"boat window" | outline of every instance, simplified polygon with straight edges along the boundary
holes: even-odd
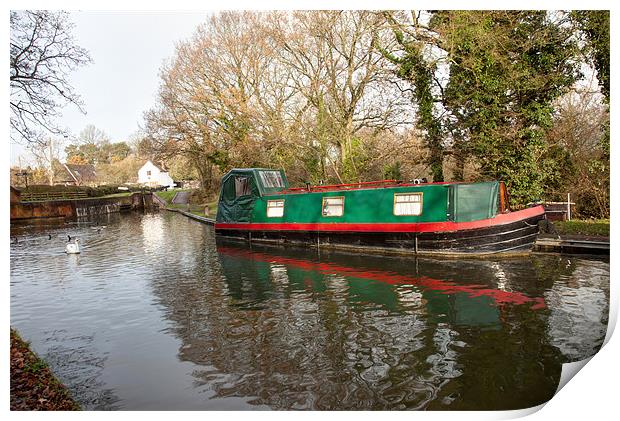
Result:
[[[266,188],[284,188],[284,183],[282,177],[279,171],[259,171],[259,175],[263,186]]]
[[[405,193],[403,194],[395,194],[394,199],[394,215],[401,216],[409,215],[410,216],[414,216],[421,215],[422,211],[422,193]]]
[[[341,197],[324,197],[322,207],[322,215],[331,217],[334,216],[342,216],[344,212],[344,197],[340,196]]]
[[[267,201],[267,217],[282,217],[284,212],[284,200],[271,200]]]
[[[250,195],[251,193],[250,185],[250,181],[249,177],[235,177],[235,185],[236,197],[244,196],[246,195]]]

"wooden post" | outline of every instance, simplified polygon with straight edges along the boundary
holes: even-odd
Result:
[[[571,219],[571,206],[570,193],[568,193],[567,196],[567,202],[568,200],[567,207],[567,218],[569,222]]]
[[[49,171],[49,183],[52,187],[53,185],[54,176],[53,167],[53,140],[54,139],[50,138],[49,143],[49,166],[50,164]]]

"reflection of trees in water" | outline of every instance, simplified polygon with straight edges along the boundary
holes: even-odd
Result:
[[[62,383],[68,385],[72,395],[85,410],[111,410],[120,409],[120,400],[114,393],[112,389],[106,388],[104,383],[101,379],[107,357],[102,357],[96,349],[93,336],[69,336],[66,330],[50,332],[47,336],[46,341],[47,351],[43,357],[49,364],[52,370]]]
[[[574,268],[574,272],[565,274],[567,278],[565,283],[555,283],[545,294],[545,299],[549,302],[550,312],[548,326],[548,333],[550,337],[550,342],[559,349],[568,361],[578,361],[594,355],[601,347],[606,334],[609,314],[609,273],[607,269],[602,269],[599,261],[590,261],[582,262],[576,269],[570,258],[566,258],[561,261],[568,268]]]
[[[551,397],[559,381],[560,368],[557,350],[543,341],[545,310],[532,310],[529,305],[495,305],[489,297],[472,297],[464,293],[445,294],[422,289],[414,285],[396,285],[316,270],[305,253],[251,247],[264,255],[259,259],[236,254],[214,253],[213,238],[206,236],[199,246],[202,251],[182,271],[170,268],[176,275],[155,282],[154,291],[168,310],[170,319],[177,323],[172,328],[183,343],[179,357],[205,367],[193,372],[198,386],[208,386],[219,397],[250,397],[253,404],[263,404],[275,408],[350,409],[355,408],[376,409],[401,408],[460,409],[522,408],[541,403]],[[329,255],[322,261],[380,272],[385,271],[443,279],[475,281],[488,287],[524,291],[539,290],[536,286],[521,287],[534,278],[534,271],[521,261],[516,279],[511,276],[514,268],[502,266],[503,278],[497,276],[498,268],[487,261],[461,262],[420,261],[413,265],[411,260]],[[281,263],[276,260],[281,254],[308,262],[309,266]],[[251,250],[239,245],[242,254]]]
[[[501,311],[502,325],[500,329],[478,328],[458,328],[459,338],[467,347],[459,353],[458,361],[464,373],[456,383],[449,383],[444,391],[447,397],[454,400],[451,409],[474,409],[487,410],[500,408],[509,409],[523,408],[543,403],[552,397],[559,381],[561,370],[559,354],[556,349],[545,342],[543,313],[514,308]],[[428,409],[439,409],[442,407],[435,402]]]

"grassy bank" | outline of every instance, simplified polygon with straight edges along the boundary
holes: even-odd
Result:
[[[573,235],[596,236],[609,237],[610,233],[610,221],[608,220],[582,220],[560,221],[554,221],[553,225],[559,235]]]
[[[206,203],[209,208],[209,215],[205,215],[205,204],[197,203],[191,203],[191,200],[196,198],[191,197],[189,205],[187,204],[175,204],[171,203],[173,199],[177,192],[184,191],[189,191],[182,189],[173,189],[175,190],[161,191],[155,193],[158,197],[165,201],[167,205],[166,206],[167,208],[176,209],[187,211],[198,216],[204,217],[215,218],[217,211],[217,200]]]
[[[67,411],[80,410],[80,406],[72,399],[66,387],[57,380],[45,362],[35,355],[29,348],[29,344],[22,340],[18,333],[14,329],[10,329],[10,410],[60,410]]]

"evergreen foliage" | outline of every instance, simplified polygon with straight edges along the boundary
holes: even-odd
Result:
[[[592,60],[596,69],[601,91],[609,104],[610,90],[610,11],[606,10],[583,10],[571,12],[571,16],[579,29],[585,33],[587,40],[587,44],[586,53],[592,56]]]
[[[541,199],[545,190],[559,183],[559,173],[564,160],[561,152],[546,143],[546,133],[553,123],[554,101],[567,92],[579,77],[578,49],[570,27],[562,16],[544,11],[443,11],[433,13],[425,33],[419,30],[419,22],[407,41],[401,32],[395,31],[395,36],[404,50],[400,57],[391,60],[399,65],[398,75],[415,85],[415,98],[418,108],[418,126],[423,129],[435,168],[441,163],[440,155],[442,131],[451,132],[451,149],[461,164],[470,159],[478,164],[480,179],[503,179],[511,190],[513,204],[522,204]],[[437,85],[441,93],[442,113],[433,112],[433,97],[430,84],[437,69],[427,64],[433,57],[428,53],[424,54],[423,44],[438,48],[445,52],[449,79],[445,86]]]

